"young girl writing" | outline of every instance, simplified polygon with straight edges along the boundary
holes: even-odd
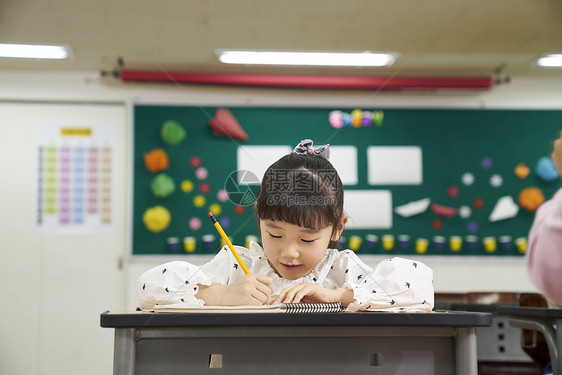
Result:
[[[226,246],[209,262],[200,267],[181,261],[169,262],[145,272],[138,280],[138,295],[141,310],[150,310],[159,305],[191,306],[196,305],[259,305],[276,303],[323,302],[340,302],[350,310],[363,310],[419,312],[429,312],[433,309],[433,272],[421,262],[400,258],[384,260],[373,269],[368,266],[351,250],[340,251],[335,248],[348,217],[343,212],[343,185],[335,169],[328,160],[329,146],[313,147],[312,140],[304,140],[291,153],[283,157],[268,168],[263,178],[254,208],[261,235],[263,248],[252,241],[248,249],[237,246],[237,251],[251,273],[246,275]]]

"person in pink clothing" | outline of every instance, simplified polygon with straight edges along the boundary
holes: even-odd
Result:
[[[542,294],[551,302],[562,307],[562,188],[556,192],[553,198],[544,203],[537,211],[535,218],[528,237],[528,246],[526,254],[527,267],[531,280]],[[551,157],[558,171],[562,174],[562,132],[561,135],[554,143]]]

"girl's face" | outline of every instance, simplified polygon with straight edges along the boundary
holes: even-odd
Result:
[[[264,251],[273,269],[282,277],[289,280],[294,280],[308,275],[318,264],[323,258],[327,250],[330,241],[332,237],[332,227],[330,226],[318,230],[302,227],[282,221],[264,220],[260,220],[260,229]],[[341,232],[338,230],[334,236],[336,240]]]

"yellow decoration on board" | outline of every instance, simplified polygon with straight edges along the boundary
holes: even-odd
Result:
[[[486,251],[491,253],[496,251],[497,246],[495,237],[485,237],[483,240],[483,244]]]
[[[426,253],[428,248],[428,240],[424,238],[418,238],[416,241],[415,249],[417,253],[422,254]]]
[[[216,203],[214,203],[209,206],[210,213],[211,211],[213,214],[219,216],[222,211],[222,209],[220,205]]]
[[[158,233],[166,229],[169,225],[171,220],[171,216],[169,211],[165,207],[161,206],[156,206],[146,210],[142,218],[143,222],[148,230],[154,233]]]
[[[194,197],[193,202],[194,206],[198,208],[199,208],[203,207],[206,203],[206,201],[205,197],[201,195],[198,195]]]
[[[188,180],[184,180],[181,184],[181,189],[186,193],[188,193],[192,191],[194,186],[192,181]]]
[[[394,236],[392,235],[383,235],[382,238],[382,245],[383,249],[388,250],[392,250],[394,247]]]

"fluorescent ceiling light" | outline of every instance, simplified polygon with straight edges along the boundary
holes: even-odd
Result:
[[[542,57],[538,59],[537,64],[538,66],[545,67],[562,67],[562,54],[550,54]]]
[[[66,59],[69,55],[68,50],[65,46],[57,45],[38,45],[16,44],[10,44],[0,43],[0,57],[9,58],[24,58],[47,59]]]
[[[301,52],[279,51],[219,50],[219,62],[230,64],[253,64],[276,65],[325,66],[369,66],[373,67],[391,65],[395,60],[397,54],[385,53],[355,52],[335,53],[337,52]]]

